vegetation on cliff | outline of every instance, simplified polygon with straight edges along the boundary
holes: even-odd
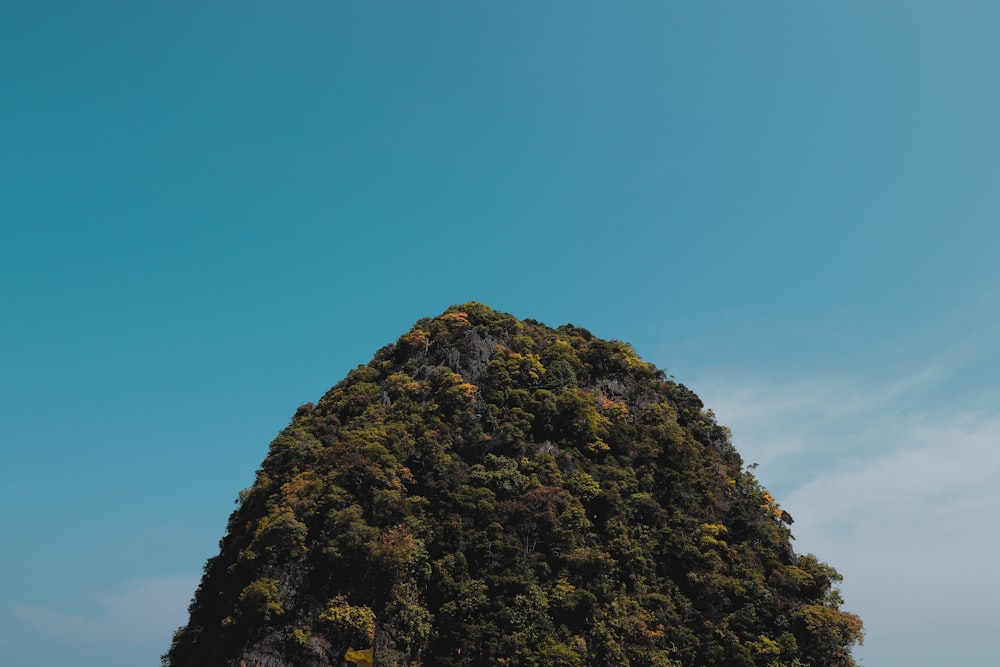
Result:
[[[640,358],[627,343],[602,340],[571,324],[554,329],[470,302],[423,321],[329,391],[316,405],[300,406],[289,426],[274,440],[251,489],[242,492],[217,556],[209,560],[186,626],[176,633],[163,665],[301,666],[344,665],[344,652],[374,646],[377,665],[608,667],[854,665],[849,651],[862,637],[861,619],[840,609],[837,571],[809,555],[797,556],[791,548],[790,517],[742,464],[728,433],[692,392]]]

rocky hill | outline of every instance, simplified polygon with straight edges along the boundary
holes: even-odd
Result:
[[[376,665],[606,667],[854,665],[849,650],[863,637],[861,620],[840,609],[837,571],[810,555],[796,555],[791,546],[790,517],[745,467],[725,428],[691,391],[638,357],[629,344],[599,339],[573,324],[554,329],[470,302],[425,320],[352,372],[315,404],[305,404],[273,442],[252,488],[242,492],[216,556],[208,561],[185,628],[179,629],[163,662],[167,666],[314,667],[345,664],[345,651],[374,649]]]

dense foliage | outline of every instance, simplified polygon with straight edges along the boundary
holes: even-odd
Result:
[[[850,666],[850,648],[863,637],[860,618],[840,610],[836,571],[811,556],[797,556],[790,547],[789,517],[743,465],[726,430],[691,391],[640,359],[626,343],[601,340],[572,324],[553,329],[469,302],[423,321],[328,392],[316,405],[306,404],[272,444],[252,488],[241,494],[218,555],[210,560],[190,610],[190,623],[176,633],[164,665],[342,666],[345,650],[375,645],[377,665],[642,666]]]

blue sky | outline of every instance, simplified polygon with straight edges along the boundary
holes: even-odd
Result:
[[[216,545],[238,491],[249,485],[270,441],[294,413],[423,317],[470,299],[554,325],[570,322],[633,344],[639,353],[693,388],[734,432],[735,445],[795,519],[796,549],[817,554],[843,572],[846,607],[865,618],[869,640],[857,653],[865,665],[993,665],[996,618],[1000,440],[1000,262],[1000,123],[1000,9],[988,2],[695,3],[304,2],[15,2],[0,9],[0,369],[0,436],[6,461],[0,499],[7,509],[0,563],[0,662],[9,667],[61,664],[109,667],[157,664]]]

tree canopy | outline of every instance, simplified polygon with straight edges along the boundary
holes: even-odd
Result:
[[[376,665],[584,667],[780,666],[854,666],[850,650],[863,637],[861,619],[840,609],[839,573],[811,555],[796,555],[791,546],[790,517],[744,465],[729,435],[694,393],[639,357],[626,342],[603,340],[572,324],[554,329],[469,302],[422,321],[312,404],[303,405],[272,444],[251,488],[241,493],[217,556],[209,560],[190,609],[190,622],[176,633],[163,665],[343,666],[346,651],[374,646]]]

